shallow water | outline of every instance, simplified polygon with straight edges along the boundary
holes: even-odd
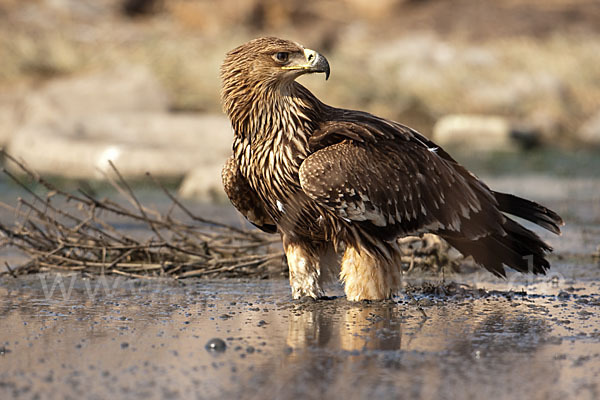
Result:
[[[245,398],[349,398],[486,398],[597,398],[600,390],[600,300],[598,280],[562,280],[545,278],[529,282],[478,282],[490,291],[460,290],[449,295],[417,290],[413,298],[405,294],[389,302],[351,303],[345,300],[339,287],[330,288],[334,298],[313,302],[291,301],[287,282],[282,280],[262,281],[189,281],[184,287],[167,280],[146,282],[116,278],[84,280],[68,276],[42,275],[21,279],[3,278],[0,289],[0,398]],[[227,346],[222,353],[204,348],[212,338],[221,338]]]

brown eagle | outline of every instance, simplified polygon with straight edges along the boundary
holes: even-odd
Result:
[[[306,296],[317,298],[323,295],[323,282],[335,275],[340,263],[338,252],[343,252],[340,275],[349,301],[390,298],[400,284],[400,268],[397,238],[429,232],[438,235],[466,256],[472,256],[475,261],[497,276],[505,276],[504,265],[522,272],[544,273],[550,266],[544,255],[553,249],[534,233],[510,218],[508,214],[526,219],[557,234],[563,221],[556,213],[534,202],[508,194],[495,192],[457,162],[440,147],[409,127],[365,112],[335,108],[324,104],[294,79],[304,74],[320,72],[329,78],[330,68],[326,57],[295,42],[269,37],[252,40],[228,52],[221,68],[223,107],[230,119],[234,131],[233,154],[226,163],[222,175],[225,190],[234,206],[252,223],[264,231],[281,234],[288,263],[290,283],[294,299]]]

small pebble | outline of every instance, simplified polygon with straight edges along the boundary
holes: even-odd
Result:
[[[420,300],[419,299],[418,303],[420,306],[427,307],[434,305],[434,303],[431,299],[425,298]]]
[[[569,299],[571,296],[568,292],[564,291],[560,291],[557,297],[560,299]]]

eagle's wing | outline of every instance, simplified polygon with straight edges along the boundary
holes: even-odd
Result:
[[[241,212],[247,220],[260,229],[268,233],[273,233],[277,232],[277,228],[273,220],[265,210],[262,201],[257,194],[249,185],[245,177],[241,174],[236,161],[232,156],[227,161],[222,170],[222,178],[224,189],[231,202],[237,210]]]
[[[308,157],[301,166],[299,176],[302,189],[310,197],[348,222],[355,222],[386,240],[390,240],[397,236],[425,232],[460,232],[461,237],[474,239],[495,232],[501,232],[504,218],[497,208],[497,204],[492,191],[448,156],[443,150],[429,146],[433,144],[412,130],[385,120],[363,122],[357,121],[329,124],[315,134],[319,142],[313,141],[312,146],[321,148]],[[377,123],[381,121],[383,129],[377,130]],[[394,137],[394,130],[399,133]]]
[[[311,137],[310,144],[312,153],[302,164],[299,173],[301,187],[308,196],[342,220],[372,237],[390,241],[399,236],[427,232],[439,234],[463,254],[473,256],[476,262],[498,276],[505,276],[504,264],[522,272],[544,273],[550,266],[544,254],[553,249],[532,232],[506,216],[503,212],[527,219],[557,234],[563,221],[557,214],[536,203],[518,197],[492,191],[487,186],[454,160],[442,149],[410,128],[363,113],[355,113],[341,110],[335,119],[326,123]]]

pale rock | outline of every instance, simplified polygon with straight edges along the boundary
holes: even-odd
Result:
[[[109,160],[113,163],[124,177],[142,177],[147,171],[154,176],[176,178],[185,176],[189,171],[200,166],[220,166],[231,152],[232,131],[228,120],[223,116],[176,115],[169,114],[131,113],[119,114],[94,115],[68,124],[45,123],[29,124],[20,129],[8,146],[8,152],[24,162],[40,174],[61,176],[74,179],[102,179],[106,173],[111,171]]]
[[[471,115],[460,115],[456,114],[443,117],[435,124],[433,131],[433,140],[438,144],[445,147],[460,147],[464,149],[477,151],[501,150],[507,149],[514,150],[515,144],[510,136],[511,127],[507,120],[501,117],[493,116]]]
[[[453,114],[443,117],[435,124],[433,131],[433,140],[441,146],[460,150],[466,152],[475,151],[479,152],[502,151],[513,151],[536,144],[538,140],[538,133],[534,130],[530,130],[514,126],[505,118],[498,116]]]
[[[226,161],[226,157],[221,164],[209,165],[197,167],[187,174],[184,179],[179,188],[178,193],[182,198],[191,198],[203,201],[226,201],[227,197],[224,191],[221,178],[221,170]]]
[[[135,65],[126,65],[110,71],[104,71],[92,74],[56,79],[27,96],[23,104],[24,119],[26,123],[54,123],[87,118],[91,114],[121,113],[134,112],[166,112],[168,108],[168,98],[165,91],[154,76],[146,67]]]
[[[586,121],[580,128],[577,133],[577,140],[583,144],[595,147],[600,147],[600,111]]]
[[[18,127],[19,122],[18,113],[17,100],[15,97],[11,96],[0,95],[0,148],[1,148],[7,145],[14,135]]]

